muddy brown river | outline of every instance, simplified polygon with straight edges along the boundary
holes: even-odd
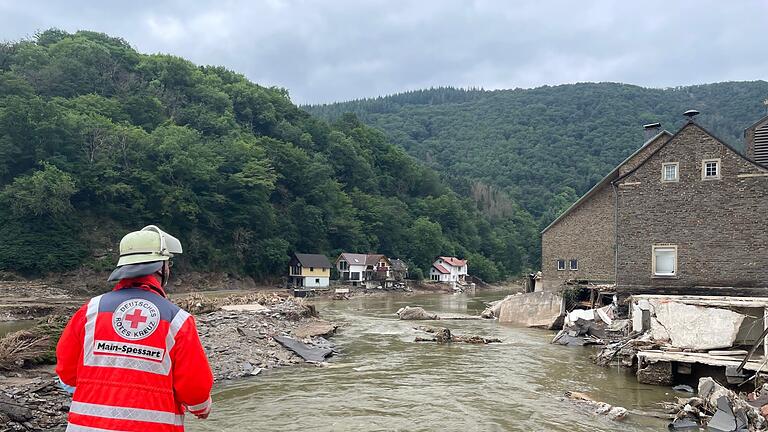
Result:
[[[441,321],[456,334],[475,334],[502,338],[504,343],[481,346],[460,344],[442,345],[412,342],[419,333],[413,327],[427,322],[398,321],[393,313],[404,305],[419,305],[434,312],[476,314],[484,308],[484,302],[502,298],[505,292],[487,292],[476,295],[437,295],[359,298],[348,301],[317,301],[322,318],[347,323],[333,339],[342,353],[325,367],[309,366],[284,368],[265,372],[253,379],[218,385],[214,393],[214,411],[209,421],[187,420],[187,430],[195,432],[206,431],[605,431],[666,431],[666,422],[654,418],[632,415],[619,424],[568,401],[557,400],[568,390],[588,393],[595,399],[632,410],[659,411],[656,402],[673,399],[672,389],[638,384],[633,376],[595,366],[589,359],[592,348],[551,346],[552,332],[508,326],[492,321]]]

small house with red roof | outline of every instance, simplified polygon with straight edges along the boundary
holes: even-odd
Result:
[[[465,282],[467,274],[467,261],[456,257],[446,256],[439,256],[434,262],[430,270],[430,280],[438,282]]]

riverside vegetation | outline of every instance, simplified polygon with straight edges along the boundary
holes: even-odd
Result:
[[[348,116],[328,124],[293,105],[286,89],[262,87],[223,67],[198,66],[176,56],[139,54],[123,39],[86,31],[71,34],[54,29],[41,32],[30,40],[0,43],[0,270],[35,275],[81,269],[103,272],[114,264],[113,250],[123,233],[152,222],[177,235],[186,246],[179,270],[227,272],[265,280],[284,274],[291,251],[337,254],[341,251],[375,251],[408,260],[414,268],[427,270],[434,256],[448,254],[469,258],[478,277],[493,281],[536,265],[536,232],[530,216],[520,209],[495,218],[481,212],[470,198],[462,196],[437,174],[388,141],[383,134]]]

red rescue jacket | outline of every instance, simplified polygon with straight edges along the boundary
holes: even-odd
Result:
[[[210,412],[213,377],[192,316],[166,299],[158,279],[153,276],[121,280],[112,291],[94,298],[76,312],[65,328],[58,343],[56,372],[64,384],[76,387],[69,413],[67,431],[79,432],[114,431],[182,431],[185,409],[197,415]]]

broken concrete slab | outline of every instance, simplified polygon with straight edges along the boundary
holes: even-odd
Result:
[[[339,326],[324,320],[313,320],[315,321],[310,321],[301,325],[292,332],[295,337],[301,339],[309,337],[324,336],[328,336],[334,333]]]
[[[274,336],[273,339],[289,350],[295,353],[307,362],[312,363],[321,363],[334,352],[329,348],[319,347],[313,346],[292,338],[285,336]]]
[[[500,303],[499,308],[498,321],[501,323],[507,323],[530,327],[539,327],[549,329],[554,329],[561,325],[564,309],[563,298],[559,294],[550,292],[534,292],[509,296]]]
[[[745,315],[725,309],[679,303],[668,299],[654,299],[647,301],[651,312],[650,332],[653,339],[661,341],[668,340],[673,347],[684,349],[701,350],[711,350],[721,348],[730,348],[734,343]],[[637,308],[633,308],[633,314],[638,309],[643,309],[644,304],[638,304]]]

